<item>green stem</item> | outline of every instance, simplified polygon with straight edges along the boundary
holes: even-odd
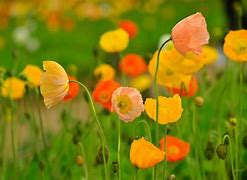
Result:
[[[231,158],[230,156],[231,162],[231,168],[233,179],[234,180],[236,180],[236,176],[234,170],[234,162],[233,157],[232,146],[232,142],[229,136],[230,135],[225,135],[223,138],[223,142],[227,141],[226,140],[227,137],[229,141],[230,153]]]
[[[134,176],[134,178],[132,179],[137,180],[137,176],[138,168],[136,166]]]
[[[135,127],[135,136],[137,136],[137,127],[142,124],[145,126],[146,132],[150,141],[152,140],[151,132],[150,128],[148,124],[145,120],[141,120],[139,121],[138,121]]]
[[[167,163],[166,156],[165,154],[165,159],[163,161],[163,174],[162,172],[163,176],[163,180],[165,180],[167,171],[166,172],[167,167]],[[164,134],[163,139],[164,137],[164,152],[166,152],[166,139],[167,131],[167,127],[165,124]]]
[[[119,118],[118,123],[118,148],[117,152],[118,160],[118,172],[119,180],[121,180],[121,158],[120,154],[121,148],[121,121]]]
[[[159,66],[160,55],[161,51],[166,44],[172,39],[170,38],[164,42],[160,47],[158,51],[156,65],[154,77],[154,91],[156,102],[156,126],[155,130],[156,134],[156,145],[158,145],[159,141],[159,125],[158,121],[159,107],[159,103],[158,98],[159,94],[158,89],[157,77]],[[157,170],[157,166],[155,166],[154,169],[154,179],[156,179]]]
[[[99,130],[101,143],[102,147],[103,159],[104,163],[105,179],[108,180],[107,166],[105,153],[105,149],[107,146],[105,137],[103,129],[99,121],[93,101],[90,93],[86,86],[82,83],[78,81],[74,80],[70,80],[70,82],[73,82],[77,83],[83,87],[86,92],[88,96],[91,107],[93,112],[94,118],[98,127]]]
[[[78,142],[78,144],[80,148],[81,154],[82,154],[85,161],[84,166],[83,164],[84,168],[85,174],[85,179],[88,180],[88,170],[85,158],[86,158],[86,156],[83,144],[80,142]]]

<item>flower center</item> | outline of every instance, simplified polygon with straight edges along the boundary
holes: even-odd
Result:
[[[105,103],[109,102],[110,98],[111,98],[109,93],[107,92],[101,92],[100,96],[99,96],[101,101],[104,103]]]
[[[172,70],[168,68],[167,68],[165,73],[166,73],[167,76],[173,75],[174,74]]]
[[[168,151],[169,154],[174,155],[178,154],[179,152],[179,148],[177,146],[171,145],[173,146],[169,146]]]
[[[127,113],[132,109],[132,103],[130,98],[126,95],[121,95],[123,96],[118,96],[117,99],[117,105],[119,109],[120,113],[126,114]]]
[[[241,41],[240,43],[239,41],[238,47],[237,45],[235,50],[237,54],[242,54],[247,53],[247,42],[243,41]]]

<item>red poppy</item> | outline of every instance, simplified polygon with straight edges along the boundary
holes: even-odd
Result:
[[[69,82],[69,89],[67,93],[63,99],[65,102],[66,102],[73,99],[74,98],[78,95],[79,91],[80,88],[78,84],[74,82]],[[69,80],[76,80],[76,78],[71,76],[69,76]]]
[[[144,59],[140,56],[136,54],[128,54],[122,58],[119,64],[119,67],[122,72],[131,77],[135,77],[140,75],[146,72],[147,70],[147,65]]]
[[[92,94],[94,101],[95,101],[101,104],[102,106],[110,111],[111,111],[111,105],[112,107],[111,99],[113,91],[115,91],[120,85],[119,83],[113,80],[102,80],[104,81],[100,81],[96,86]]]
[[[130,20],[122,20],[121,22],[120,20],[119,27],[123,29],[128,33],[130,38],[131,38],[135,37],[138,31],[138,29],[136,23]]]
[[[175,162],[184,159],[186,157],[190,150],[190,144],[178,138],[168,135],[166,137],[166,160],[169,162]],[[160,141],[160,148],[163,152],[164,150],[164,139],[163,137]]]
[[[177,88],[173,88],[167,87],[168,92],[174,95],[175,94],[179,94],[181,96],[185,96],[190,97],[195,95],[195,94],[198,90],[198,85],[196,77],[192,77],[188,87],[188,91],[185,87]]]

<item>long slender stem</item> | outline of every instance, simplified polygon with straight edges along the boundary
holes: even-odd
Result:
[[[230,150],[230,154],[231,158],[230,156],[231,164],[231,168],[233,180],[236,180],[236,176],[234,170],[234,163],[233,156],[232,145],[232,141],[229,136],[230,135],[226,135],[223,137],[223,141],[224,143],[227,137],[229,141]]]
[[[99,121],[93,101],[90,93],[86,86],[80,82],[75,80],[70,80],[70,82],[74,82],[77,83],[83,87],[86,92],[88,96],[91,107],[93,112],[94,118],[98,127],[100,135],[100,138],[102,146],[103,159],[104,163],[105,178],[106,180],[110,179],[108,178],[106,158],[105,153],[105,149],[107,146],[105,137],[103,129]]]
[[[15,127],[14,123],[14,119],[13,115],[14,117],[13,108],[12,99],[11,101],[11,108],[10,106],[11,110],[11,140],[12,150],[13,156],[14,172],[14,177],[16,174],[16,170],[17,166],[16,162],[17,164],[16,157],[16,153],[15,144],[14,125]],[[14,180],[16,178],[15,176]]]
[[[134,178],[132,179],[137,180],[137,176],[138,168],[136,166],[134,176]]]
[[[141,124],[143,124],[145,127],[147,135],[150,141],[152,140],[151,132],[150,128],[148,124],[145,120],[142,120],[138,121],[135,127],[135,136],[137,136],[137,127]]]
[[[118,158],[118,172],[119,180],[121,180],[121,158],[120,153],[121,155],[120,151],[121,153],[121,121],[119,118],[118,123],[118,148],[117,152]]]
[[[165,180],[167,171],[166,170],[167,165],[166,154],[165,155],[165,159],[163,161],[163,174],[162,172],[163,176],[163,180]],[[165,125],[164,134],[164,152],[167,152],[166,146],[167,148],[166,144],[166,140],[167,130],[167,125]]]
[[[78,142],[78,144],[80,148],[80,150],[83,156],[83,157],[85,161],[86,156],[83,144],[80,142]],[[88,180],[88,170],[86,162],[85,162],[83,166],[84,166],[85,175],[85,179]]]
[[[158,51],[156,65],[154,77],[154,91],[156,102],[156,126],[155,130],[156,134],[156,145],[158,145],[159,141],[159,122],[158,124],[159,104],[158,98],[159,94],[158,89],[157,77],[159,66],[160,55],[161,51],[166,44],[168,42],[172,39],[170,38],[164,42],[160,47]],[[156,179],[156,175],[157,167],[156,165],[154,168],[154,179]]]

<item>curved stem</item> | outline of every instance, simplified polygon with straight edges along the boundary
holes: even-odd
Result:
[[[139,120],[141,121],[138,121],[135,127],[135,137],[137,134],[136,130],[137,132],[137,127],[141,124],[143,124],[145,127],[146,131],[148,135],[149,140],[151,141],[152,140],[150,127],[149,127],[148,123],[144,120]]]
[[[105,148],[107,147],[106,142],[106,141],[103,129],[99,121],[93,101],[90,93],[86,86],[82,83],[78,81],[74,80],[70,80],[70,82],[74,82],[77,83],[83,87],[86,92],[88,96],[91,107],[93,112],[94,118],[98,127],[100,135],[101,145],[102,143],[102,149],[104,165],[105,176],[106,180],[108,180],[107,166],[106,163]]]
[[[118,174],[119,180],[121,180],[121,158],[120,154],[121,148],[121,121],[119,118],[118,123],[118,148],[117,152],[118,160]]]
[[[156,102],[156,126],[155,130],[156,134],[156,145],[158,145],[159,139],[159,125],[158,121],[159,107],[159,103],[158,98],[159,94],[158,90],[157,77],[159,65],[160,55],[161,51],[166,44],[172,39],[170,38],[164,42],[160,47],[158,51],[156,65],[154,77],[154,91]],[[156,179],[156,170],[157,166],[155,166],[154,169],[154,179]]]

